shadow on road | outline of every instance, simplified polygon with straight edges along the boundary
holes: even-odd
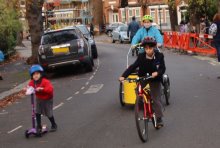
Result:
[[[51,79],[51,80],[55,79],[66,78],[74,76],[76,76],[80,75],[85,74],[87,73],[84,68],[83,66],[79,65],[73,65],[69,66],[66,66],[58,68],[51,70],[45,74],[47,78]]]

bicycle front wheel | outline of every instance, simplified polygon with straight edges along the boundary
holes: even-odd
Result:
[[[170,101],[170,85],[169,78],[168,80],[164,85],[164,92],[166,103],[166,105],[169,105],[170,104],[169,99]]]
[[[137,97],[135,105],[135,115],[136,125],[138,133],[139,136],[142,142],[147,142],[148,138],[148,124],[149,120],[146,116],[146,103],[145,105],[144,101],[142,97]]]

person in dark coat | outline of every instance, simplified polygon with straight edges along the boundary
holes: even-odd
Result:
[[[213,19],[213,24],[214,22],[217,26],[217,32],[213,39],[214,39],[214,44],[217,51],[218,61],[219,63],[220,61],[220,13],[219,13],[215,14],[215,15]]]
[[[91,22],[90,24],[90,33],[93,38],[94,36],[94,26]]]
[[[130,42],[131,42],[136,33],[139,29],[140,27],[138,23],[137,21],[136,23],[136,19],[134,15],[132,18],[132,22],[130,24],[129,22],[127,33],[128,38],[130,34]]]
[[[145,52],[140,54],[139,55],[136,61],[127,69],[125,71],[119,79],[119,81],[123,82],[131,73],[135,71],[136,68],[139,68],[138,72],[138,76],[140,77],[144,77],[148,74],[152,76],[153,78],[149,85],[150,85],[151,95],[152,98],[154,103],[153,104],[153,109],[155,112],[157,120],[158,125],[158,129],[159,128],[163,126],[162,116],[163,117],[162,109],[161,96],[161,87],[162,77],[165,72],[166,68],[165,65],[164,56],[163,54],[159,52],[154,50],[157,44],[156,40],[152,37],[146,37],[141,43],[144,48],[145,48]]]

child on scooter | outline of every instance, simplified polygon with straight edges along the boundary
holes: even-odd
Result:
[[[39,65],[33,65],[30,69],[30,73],[31,79],[29,83],[29,86],[33,87],[35,89],[36,101],[36,114],[37,128],[37,132],[40,133],[42,129],[41,120],[41,115],[47,116],[50,121],[52,126],[50,131],[52,132],[57,130],[57,125],[55,122],[55,120],[53,114],[53,87],[50,81],[47,79],[43,77],[43,68]]]

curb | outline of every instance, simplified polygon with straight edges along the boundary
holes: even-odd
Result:
[[[0,93],[0,100],[2,100],[7,97],[15,93],[17,93],[23,89],[24,87],[28,85],[29,81],[29,80],[25,81],[24,83],[20,84],[14,88],[10,90],[6,91],[2,93]]]

